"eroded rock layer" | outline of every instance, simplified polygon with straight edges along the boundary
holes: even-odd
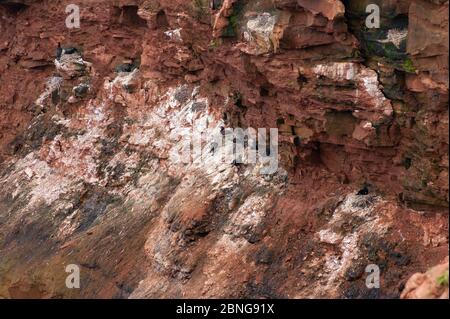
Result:
[[[66,7],[71,1],[0,0],[0,193],[0,297],[9,298],[188,298],[227,297],[238,298],[399,298],[408,277],[441,262],[448,252],[448,1],[414,0],[383,1],[295,0],[93,0],[80,3],[81,24],[79,30],[66,28]],[[259,165],[236,165],[224,161],[214,152],[182,164],[171,161],[171,154],[182,147],[182,130],[219,132],[225,127],[279,128],[279,170],[274,175],[261,174]],[[67,289],[65,266],[73,263],[81,267],[81,289]],[[381,17],[380,28],[372,29],[365,27],[367,5],[379,4]],[[368,289],[366,266],[375,264],[381,271],[380,289]],[[54,53],[59,42],[64,49],[58,59]],[[357,195],[364,185],[366,195]],[[409,281],[409,296],[415,289]]]

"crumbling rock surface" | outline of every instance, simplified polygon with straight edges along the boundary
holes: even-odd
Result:
[[[65,25],[67,1],[0,1],[0,225],[0,298],[211,298],[399,298],[402,290],[407,297],[430,297],[423,287],[435,273],[407,278],[441,262],[448,251],[448,1],[228,0],[211,5],[207,0],[151,0],[87,1],[81,5],[81,28],[69,30]],[[194,153],[188,162],[175,162],[172,156],[184,147],[183,132],[219,132],[225,127],[279,128],[279,169],[275,174],[263,175],[259,165],[224,162],[208,139],[203,140],[208,151],[202,156]],[[366,7],[371,2],[381,7],[380,29],[365,28]],[[75,264],[81,268],[81,289],[67,289],[65,265]],[[366,266],[377,265],[381,275],[380,288],[368,288]],[[57,43],[77,50],[55,59]],[[368,195],[356,195],[365,184]]]
[[[449,267],[448,256],[443,263],[433,267],[423,274],[419,273],[414,274],[407,282],[404,290],[401,295],[402,299],[449,299]]]

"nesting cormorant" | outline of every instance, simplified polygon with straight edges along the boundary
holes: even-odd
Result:
[[[69,48],[64,48],[64,49],[63,53],[66,54],[71,54],[78,53],[78,50],[76,48],[72,47],[67,47]]]
[[[367,186],[365,186],[360,190],[358,191],[357,195],[367,195],[369,194],[369,190]]]
[[[56,56],[57,60],[60,60],[61,56],[62,56],[63,50],[61,46],[60,42],[58,42],[58,46],[56,50]]]
[[[121,72],[125,72],[129,73],[135,70],[138,67],[133,63],[125,63],[116,67],[116,71],[117,73]]]

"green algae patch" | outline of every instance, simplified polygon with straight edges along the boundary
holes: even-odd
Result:
[[[402,63],[403,70],[409,73],[414,73],[416,72],[416,68],[415,68],[411,59],[409,58],[408,58]]]

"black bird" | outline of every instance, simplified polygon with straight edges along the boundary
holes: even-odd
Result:
[[[369,194],[369,190],[367,186],[365,186],[360,190],[358,191],[357,195],[367,195]]]
[[[61,46],[60,42],[58,42],[58,46],[56,50],[56,57],[58,61],[59,61],[62,55],[63,51],[62,47]]]
[[[69,48],[64,48],[64,49],[63,53],[66,54],[71,54],[78,53],[78,50],[76,48],[72,47],[67,47]]]
[[[135,64],[131,63],[125,63],[116,67],[116,73],[123,72],[129,73],[133,71],[138,67]]]

